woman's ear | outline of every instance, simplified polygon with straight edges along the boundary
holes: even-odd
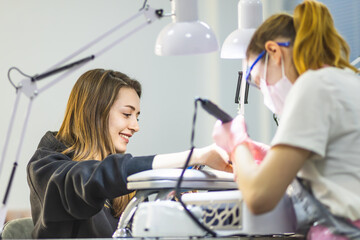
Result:
[[[280,66],[281,62],[281,55],[282,55],[280,46],[274,41],[267,41],[265,44],[265,49],[268,53],[270,59],[272,59],[276,64]]]

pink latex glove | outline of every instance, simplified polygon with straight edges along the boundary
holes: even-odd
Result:
[[[220,121],[216,121],[213,131],[213,138],[216,144],[222,148],[230,154],[232,153],[236,146],[246,142],[253,156],[256,163],[260,164],[265,156],[267,152],[270,148],[269,146],[263,143],[252,141],[249,137],[246,130],[246,126],[244,118],[242,115],[238,115],[237,117],[230,122],[224,124]]]
[[[260,164],[264,158],[270,148],[270,146],[260,142],[252,141],[249,137],[249,142],[248,140],[249,146],[253,156],[256,163]]]
[[[214,140],[217,145],[224,149],[227,153],[231,154],[235,148],[235,147],[244,142],[249,138],[246,130],[246,126],[244,118],[242,115],[238,115],[238,116],[231,121],[232,122],[225,123],[223,124],[219,119],[215,124],[215,126],[214,126],[212,135]]]

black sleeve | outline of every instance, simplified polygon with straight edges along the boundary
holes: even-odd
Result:
[[[87,219],[102,209],[105,200],[113,198],[130,193],[126,186],[127,182],[126,180],[129,175],[142,171],[151,169],[154,156],[142,157],[133,157],[129,154],[116,154],[110,155],[102,161],[90,160],[79,162],[73,161],[66,155],[43,149],[38,149],[29,164],[27,170],[31,196],[32,205],[37,205],[43,212],[45,219],[49,220],[64,221],[72,219]]]

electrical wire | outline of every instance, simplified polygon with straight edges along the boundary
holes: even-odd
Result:
[[[31,78],[31,76],[26,74],[19,69],[20,68],[15,67],[11,67],[8,71],[8,79],[12,86],[17,90],[19,87],[15,85],[13,81],[11,79],[10,74],[12,70],[16,70],[17,71],[22,75],[26,77]]]
[[[179,177],[175,190],[175,195],[180,203],[183,207],[185,211],[194,222],[201,228],[213,237],[216,237],[217,234],[198,220],[186,206],[186,204],[182,201],[181,196],[181,190],[180,190],[182,179],[183,181],[184,174],[188,166],[195,147],[194,144],[195,131],[195,127],[197,111],[197,107],[198,103],[201,100],[198,98],[196,99],[195,100],[195,108],[194,112],[192,125],[191,140],[191,148],[188,156],[184,165],[180,176]]]
[[[278,119],[277,115],[276,115],[274,112],[273,117],[274,122],[275,120],[276,126],[279,126]]]

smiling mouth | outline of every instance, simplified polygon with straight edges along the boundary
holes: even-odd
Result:
[[[130,136],[123,134],[120,133],[120,135],[126,142],[130,142],[129,141]]]

